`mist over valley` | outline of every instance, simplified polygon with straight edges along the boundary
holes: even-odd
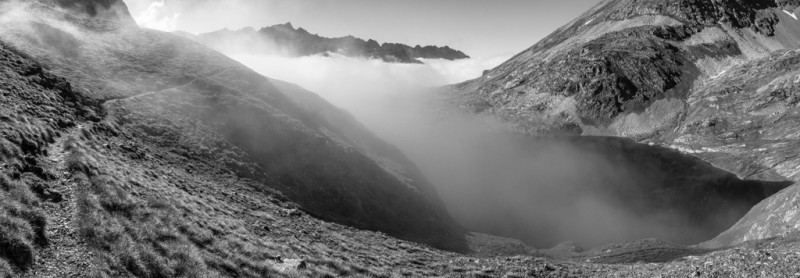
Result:
[[[417,2],[239,0],[213,1],[157,0],[0,0],[0,204],[0,277],[626,277],[679,276],[719,277],[788,276],[800,272],[798,171],[800,23],[794,15],[799,3],[788,0],[742,1],[556,1],[458,4],[452,0]]]

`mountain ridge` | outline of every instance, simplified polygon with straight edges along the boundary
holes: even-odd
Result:
[[[399,43],[379,43],[373,39],[366,40],[351,36],[329,38],[310,33],[301,27],[295,28],[290,22],[257,29],[249,27],[233,31],[227,29],[196,35],[183,35],[198,41],[213,48],[224,52],[231,51],[255,54],[277,54],[291,57],[317,55],[326,55],[330,53],[336,53],[351,57],[357,57],[382,60],[386,62],[401,63],[423,63],[418,59],[444,59],[451,60],[466,59],[470,57],[458,50],[454,50],[448,46],[410,46]]]

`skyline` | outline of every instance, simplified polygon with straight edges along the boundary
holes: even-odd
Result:
[[[373,39],[382,43],[389,42],[412,45],[429,45],[448,46],[463,51],[474,58],[485,59],[511,56],[529,47],[596,4],[601,0],[503,0],[500,6],[497,1],[467,0],[441,0],[433,1],[411,0],[402,1],[386,0],[321,0],[305,1],[281,0],[228,0],[222,1],[200,0],[124,0],[140,26],[165,31],[184,31],[194,33],[205,33],[227,28],[233,30],[249,27],[258,28],[290,22],[296,27],[300,27],[324,37],[339,37],[351,35],[365,39]]]

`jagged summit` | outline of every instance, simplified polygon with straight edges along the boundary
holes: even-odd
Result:
[[[338,38],[328,38],[313,34],[301,27],[296,28],[289,22],[286,23],[265,27],[256,30],[252,28],[245,28],[234,31],[225,29],[193,37],[198,41],[223,52],[232,51],[267,54],[278,54],[288,56],[297,56],[324,55],[328,53],[337,53],[345,56],[380,59],[388,62],[407,63],[421,63],[420,58],[456,60],[470,58],[465,53],[446,46],[442,47],[434,46],[420,46],[412,47],[404,44],[392,43],[385,43],[381,44],[372,39],[366,40],[350,35]]]
[[[282,27],[294,30],[295,29],[292,23],[290,22],[286,22],[288,23],[274,25],[270,27],[275,27],[277,28]],[[266,26],[265,28],[267,28]]]

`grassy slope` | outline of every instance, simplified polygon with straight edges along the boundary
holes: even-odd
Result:
[[[275,86],[272,82],[228,58],[197,43],[165,33],[125,26],[109,32],[108,28],[87,29],[81,21],[61,20],[59,13],[44,6],[32,7],[50,19],[14,22],[3,34],[6,40],[11,41],[78,86],[87,90],[87,95],[112,107],[122,107],[127,127],[139,130],[142,135],[155,137],[161,147],[169,147],[199,160],[214,160],[218,166],[282,192],[312,214],[325,219],[369,230],[374,230],[452,250],[464,250],[465,246],[457,228],[450,220],[433,194],[430,185],[399,151],[375,137],[351,118],[324,101],[306,101],[286,95],[300,93]],[[390,170],[389,165],[401,165]]]
[[[60,202],[63,197],[59,192],[51,190],[57,182],[55,173],[48,171],[42,158],[47,155],[48,146],[66,130],[74,126],[76,122],[97,119],[96,104],[84,96],[74,91],[68,82],[47,72],[40,66],[26,57],[19,55],[4,44],[0,44],[2,69],[0,103],[4,103],[0,111],[0,162],[2,166],[0,173],[1,197],[0,228],[0,256],[1,264],[7,272],[9,265],[21,270],[29,269],[35,262],[36,250],[46,247],[50,241],[46,232],[46,218],[43,212],[48,208],[55,205],[50,202]]]

